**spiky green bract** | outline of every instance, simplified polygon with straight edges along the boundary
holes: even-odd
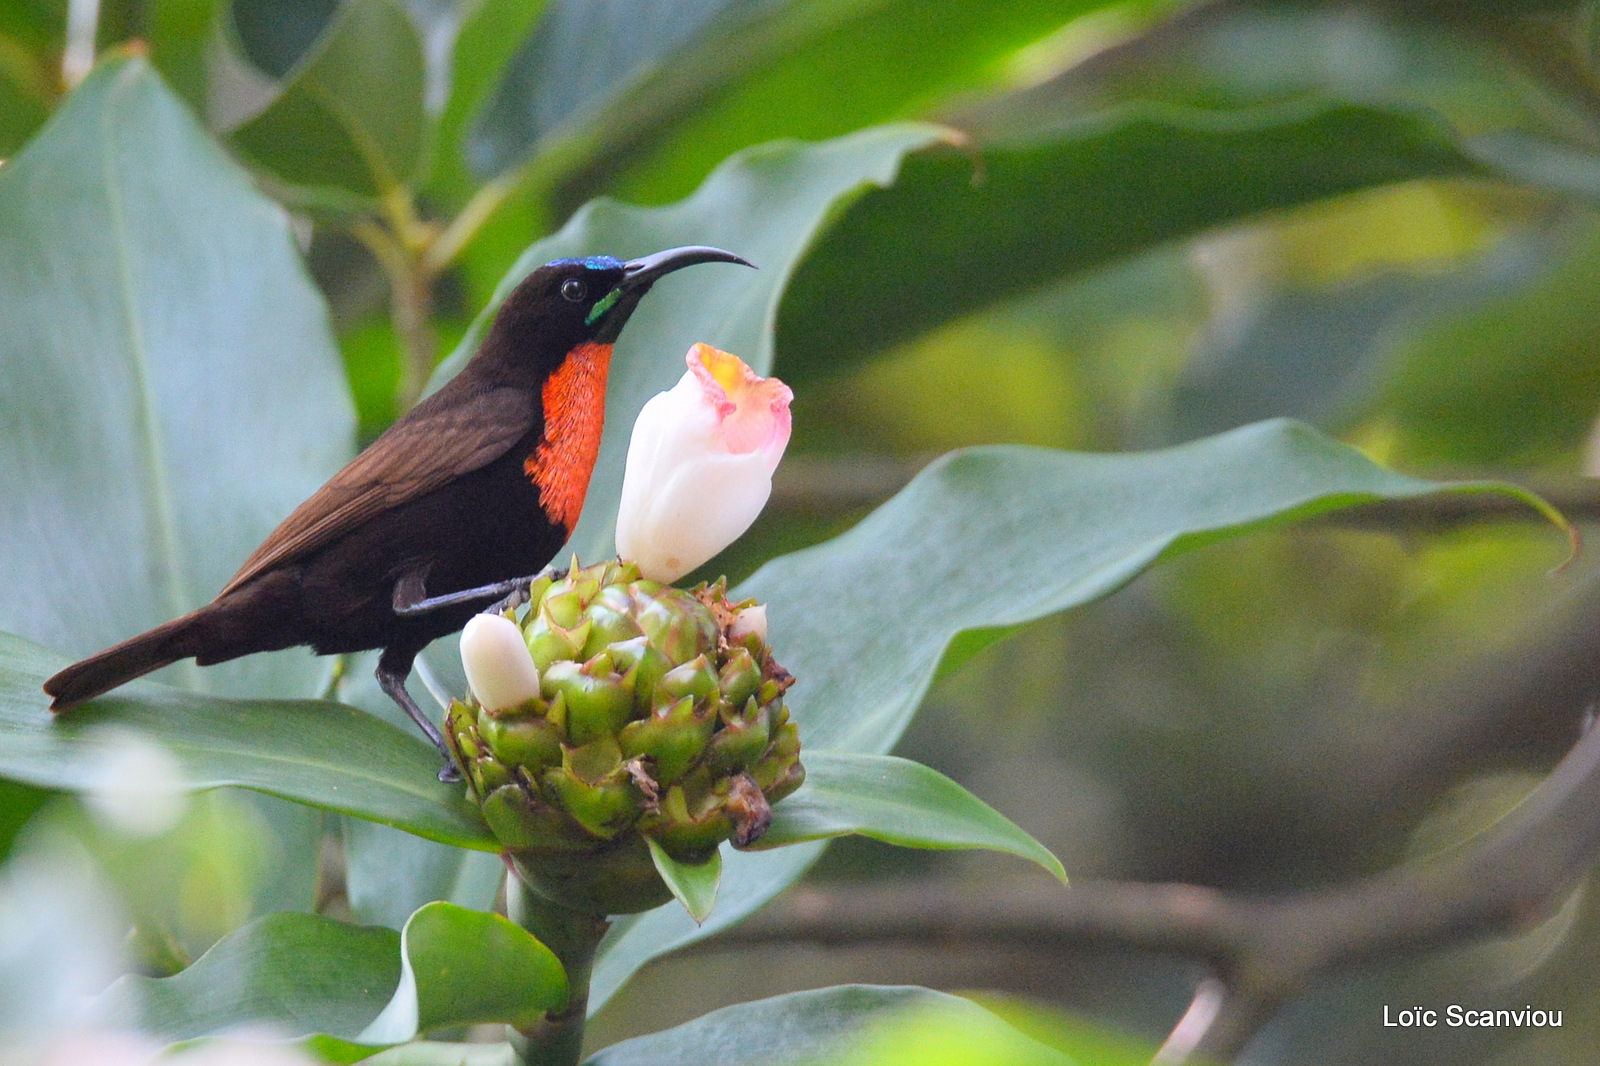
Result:
[[[770,806],[798,788],[804,779],[798,734],[782,699],[792,680],[757,633],[735,634],[734,622],[743,604],[728,603],[723,582],[686,591],[642,578],[632,563],[608,562],[581,569],[575,560],[566,577],[537,580],[519,624],[539,676],[539,694],[515,706],[490,710],[472,700],[454,703],[448,717],[450,739],[486,820],[531,888],[563,906],[597,915],[643,911],[671,899],[647,840],[678,863],[700,867],[725,840],[741,848],[756,843],[770,821]]]

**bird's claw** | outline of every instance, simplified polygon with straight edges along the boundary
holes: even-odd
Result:
[[[528,602],[531,596],[531,585],[542,576],[548,576],[554,581],[560,581],[568,575],[569,571],[563,567],[562,569],[547,569],[525,579],[514,579],[520,583],[505,597],[485,608],[482,613],[493,614],[500,614],[517,608]]]

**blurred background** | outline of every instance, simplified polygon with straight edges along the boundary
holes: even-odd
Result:
[[[1319,2],[916,2],[912,0],[407,0],[387,92],[421,99],[436,123],[402,211],[386,206],[375,234],[359,179],[309,182],[273,148],[270,103],[318,59],[341,18],[382,19],[378,3],[329,0],[102,0],[98,47],[136,39],[197,112],[295,213],[308,263],[331,308],[364,443],[409,404],[522,250],[596,195],[661,204],[684,197],[730,152],[779,137],[826,138],[889,120],[924,119],[961,131],[961,145],[908,160],[897,186],[867,193],[801,264],[778,319],[776,372],[795,388],[795,438],[758,527],[705,571],[740,579],[769,557],[835,536],[947,449],[1001,441],[1099,452],[1160,447],[1280,414],[1305,419],[1407,474],[1507,478],[1547,492],[1581,524],[1600,514],[1591,441],[1600,401],[1600,25],[1594,4],[1503,0]],[[1510,809],[1586,728],[1600,684],[1600,565],[1592,550],[1556,573],[1564,547],[1548,527],[1510,514],[1493,521],[1332,520],[1195,551],[1104,600],[998,641],[937,685],[898,751],[955,777],[1054,849],[1076,881],[1176,881],[1258,893],[1330,886],[1450,847]],[[1332,973],[1261,1033],[1245,1062],[1570,1063],[1600,1061],[1600,906],[1583,890],[1532,932]],[[648,967],[595,1021],[595,1047],[755,996],[857,980],[1019,995],[1159,1044],[1186,1006],[1202,970],[1193,961],[1124,949],[931,938],[926,944],[818,946],[800,921],[790,943],[710,943]],[[273,902],[275,833],[259,810],[225,792],[193,804],[173,830],[122,837],[63,797],[0,783],[0,847],[18,852],[3,881],[18,893],[46,841],[79,840],[130,912],[159,914],[160,941],[136,945],[151,973],[172,967]],[[1031,913],[1053,884],[1024,863],[842,842],[778,908],[820,919],[879,891]],[[0,159],[14,153],[61,100],[70,20],[65,1],[0,0]],[[877,223],[934,231],[939,255],[964,257],[970,244],[940,210],[1020,234],[963,270],[930,270],[925,299],[905,298],[850,253],[856,233]],[[1564,1009],[1563,1029],[1395,1031],[1377,1024],[1380,1005],[1416,1002]],[[322,910],[340,914],[336,833],[316,891]],[[1158,119],[1199,131],[1193,146],[1146,135]],[[1084,171],[1095,194],[1064,201],[1051,182]],[[443,233],[460,239],[433,263],[406,250]]]

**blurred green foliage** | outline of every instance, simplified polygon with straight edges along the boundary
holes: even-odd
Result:
[[[850,178],[772,278],[772,364],[797,389],[795,443],[768,515],[712,569],[741,579],[771,557],[832,538],[940,451],[993,442],[1108,451],[1175,443],[1274,415],[1301,416],[1409,473],[1567,479],[1581,471],[1600,400],[1600,85],[1593,4],[1287,0],[901,3],[894,0],[348,0],[106,0],[95,35],[100,49],[141,49],[191,113],[162,112],[163,139],[126,149],[152,188],[166,181],[156,162],[195,152],[197,179],[170,189],[167,211],[252,192],[224,164],[228,152],[292,215],[296,253],[278,217],[250,216],[268,251],[227,251],[244,270],[282,270],[309,305],[308,268],[332,314],[238,307],[220,293],[206,334],[222,368],[268,361],[290,343],[298,369],[233,379],[212,420],[228,440],[275,394],[282,424],[344,427],[257,445],[276,480],[239,479],[243,506],[281,515],[342,455],[350,433],[334,345],[366,440],[408,405],[523,252],[597,193],[654,205],[685,197],[729,154],[777,137],[826,138],[896,118],[936,121],[959,133],[900,158],[881,188]],[[939,682],[899,750],[958,778],[1055,850],[1075,877],[1167,878],[1246,888],[1302,888],[1381,869],[1437,835],[1446,814],[1468,824],[1504,809],[1504,785],[1543,769],[1577,730],[1580,707],[1549,709],[1516,732],[1475,722],[1470,694],[1534,656],[1600,578],[1587,556],[1555,577],[1548,531],[1494,525],[1429,534],[1321,528],[1207,547],[1091,607],[950,653],[973,661]],[[1580,896],[1530,940],[1374,967],[1320,988],[1261,1043],[1259,1061],[1565,1063],[1589,1052],[1600,1011],[1584,961],[1600,941],[1593,905]],[[358,890],[342,897],[314,824],[217,796],[158,839],[123,840],[40,789],[0,781],[0,855],[33,832],[77,838],[128,902],[146,972],[173,970],[264,908],[312,906],[396,918]],[[884,973],[798,951],[762,965],[759,984],[712,960],[675,959],[622,994],[597,1024],[606,1041],[684,1021],[731,999]],[[1174,1019],[1171,960],[1082,954],[1052,965],[1092,976],[1022,987],[974,961],[925,964],[925,983],[1028,991],[1159,1039]],[[66,0],[0,0],[0,159],[13,157],[73,96],[62,75]],[[14,571],[4,627],[79,652],[166,616],[168,592],[155,562],[142,595],[103,587],[96,559],[160,539],[107,531],[49,564],[78,577],[105,633],[72,630],[48,611],[45,578]],[[1365,1026],[1377,1002],[1431,996],[1570,1004],[1566,1033],[1470,1035],[1424,1047]],[[0,168],[0,227],[34,257],[0,278],[9,294],[53,292],[51,309],[80,297],[42,248],[65,227],[94,227],[77,193],[30,182],[22,159]],[[915,1022],[856,1052],[858,1061],[1029,1060],[1035,1041],[1092,1063],[1119,1060],[1012,1018],[1003,1032]],[[983,889],[993,865],[841,847],[812,876],[821,887],[895,869]],[[298,663],[240,667],[241,683],[309,695],[324,687]],[[203,579],[215,587],[250,544],[207,545]],[[27,439],[16,404],[0,407],[9,441],[52,439],[49,422]],[[50,347],[56,311],[43,309],[35,349]],[[162,278],[159,235],[138,242]],[[430,868],[425,894],[460,874]]]

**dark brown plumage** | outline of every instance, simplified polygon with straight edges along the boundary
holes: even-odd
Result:
[[[552,560],[576,522],[597,452],[604,411],[604,391],[612,343],[651,284],[664,274],[696,263],[745,261],[719,249],[688,246],[625,263],[608,257],[556,261],[534,271],[506,298],[481,348],[455,378],[408,413],[285,519],[209,605],[62,670],[44,684],[54,710],[64,710],[171,662],[190,657],[205,666],[253,653],[309,644],[319,655],[382,648],[379,681],[442,749],[436,729],[404,691],[415,655],[432,640],[461,628],[496,592],[417,612],[401,613],[421,600],[493,585],[536,572]]]

